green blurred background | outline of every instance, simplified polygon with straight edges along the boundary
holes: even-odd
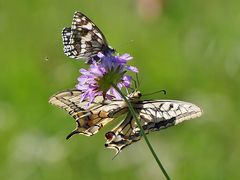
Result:
[[[103,31],[111,46],[115,47],[121,54],[127,52],[134,56],[132,64],[138,67],[140,71],[141,90],[144,94],[163,89],[167,89],[167,95],[157,94],[146,98],[169,99],[176,99],[193,102],[202,107],[205,114],[200,118],[173,127],[163,131],[153,133],[148,136],[151,142],[170,176],[175,179],[239,179],[240,121],[239,115],[240,99],[240,1],[236,0],[229,1],[219,0],[208,1],[204,0],[139,0],[131,1],[127,0],[117,1],[109,0],[101,1],[97,0],[87,1],[78,0],[58,1],[37,0],[7,1],[0,0],[0,36],[1,44],[0,53],[1,57],[0,96],[0,179],[19,180],[91,179],[137,179],[141,180],[150,179],[164,179],[162,174],[143,140],[128,147],[116,158],[112,160],[114,152],[104,148],[104,135],[114,124],[110,125],[93,137],[75,136],[70,141],[65,140],[66,135],[75,128],[74,121],[63,111],[48,104],[48,99],[53,93],[74,87],[81,67],[86,67],[83,62],[70,59],[63,54],[61,35],[63,27],[70,26],[74,11],[79,10],[89,16]]]

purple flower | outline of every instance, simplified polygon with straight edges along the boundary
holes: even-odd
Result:
[[[101,53],[99,53],[98,56],[101,60],[97,62],[93,61],[88,70],[80,69],[81,76],[78,79],[78,83],[76,86],[77,89],[82,91],[83,93],[80,100],[81,102],[85,99],[88,99],[89,105],[94,99],[97,96],[103,95],[104,98],[111,99],[122,99],[120,95],[112,86],[112,84],[117,85],[119,89],[124,88],[130,88],[132,79],[131,76],[125,75],[126,71],[131,71],[137,74],[138,70],[136,67],[126,65],[128,61],[133,58],[128,54],[124,54],[120,56],[118,55],[115,56],[111,55],[104,55]]]

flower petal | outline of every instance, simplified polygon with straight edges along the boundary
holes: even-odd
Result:
[[[126,66],[126,69],[131,71],[135,73],[138,73],[139,72],[137,68],[133,66]]]
[[[110,53],[106,54],[98,53],[99,61],[93,60],[88,70],[80,69],[81,76],[77,78],[78,83],[75,87],[83,92],[80,101],[87,99],[89,103],[87,105],[94,101],[95,97],[105,94],[106,99],[122,99],[121,95],[110,85],[113,83],[117,85],[119,89],[126,88],[130,88],[132,80],[131,76],[125,75],[126,71],[131,71],[137,73],[138,69],[132,66],[126,65],[127,61],[133,58],[128,54],[124,54],[120,56],[118,55],[115,56]]]

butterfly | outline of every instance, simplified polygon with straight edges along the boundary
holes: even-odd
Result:
[[[81,134],[87,136],[91,136],[95,134],[108,123],[125,114],[127,116],[115,128],[105,134],[106,141],[105,143],[105,147],[115,149],[117,154],[123,149],[129,145],[141,139],[142,135],[131,113],[129,112],[127,104],[122,100],[104,100],[102,96],[97,96],[93,102],[87,108],[86,104],[89,102],[87,101],[80,102],[80,98],[83,93],[79,90],[67,90],[54,95],[49,99],[49,103],[67,111],[76,121],[76,129],[67,136],[67,139],[76,134]],[[131,103],[135,111],[138,115],[140,119],[140,123],[146,134],[147,134],[151,131],[158,131],[180,123],[183,121],[202,116],[202,110],[197,106],[192,103],[174,100],[140,100],[141,95],[140,91],[135,90],[135,91],[127,96],[128,99]]]
[[[98,59],[97,55],[100,51],[103,55],[111,54],[116,51],[111,47],[109,46],[105,37],[99,28],[86,16],[83,13],[79,12],[75,12],[73,18],[72,24],[71,27],[67,27],[63,29],[62,34],[63,43],[64,47],[64,52],[68,57],[78,59],[84,59],[88,62],[91,62],[92,58],[97,60]]]

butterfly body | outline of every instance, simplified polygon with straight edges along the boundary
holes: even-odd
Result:
[[[65,110],[76,120],[77,128],[66,137],[69,138],[75,134],[82,134],[88,136],[94,135],[104,126],[115,119],[125,114],[127,114],[124,120],[112,130],[106,133],[106,140],[105,147],[116,149],[117,153],[127,146],[141,139],[142,136],[140,130],[128,109],[127,104],[122,100],[104,100],[101,96],[97,96],[93,102],[89,107],[86,106],[87,102],[86,101],[80,102],[81,91],[77,90],[68,90],[70,91],[65,91],[52,96],[49,101],[52,104]],[[146,133],[153,131],[157,131],[177,124],[183,121],[195,118],[201,116],[202,110],[197,106],[191,103],[173,100],[140,100],[141,94],[138,90],[127,96],[135,111],[138,115],[140,119],[140,123]]]
[[[79,12],[75,12],[74,15],[72,25],[71,27],[64,28],[62,32],[62,36],[64,48],[64,52],[68,57],[76,59],[84,59],[88,62],[91,62],[91,59],[98,59],[97,54],[100,52],[104,54],[105,55],[111,54],[116,51],[111,47],[108,44],[106,39],[100,29],[86,16],[83,13]]]

